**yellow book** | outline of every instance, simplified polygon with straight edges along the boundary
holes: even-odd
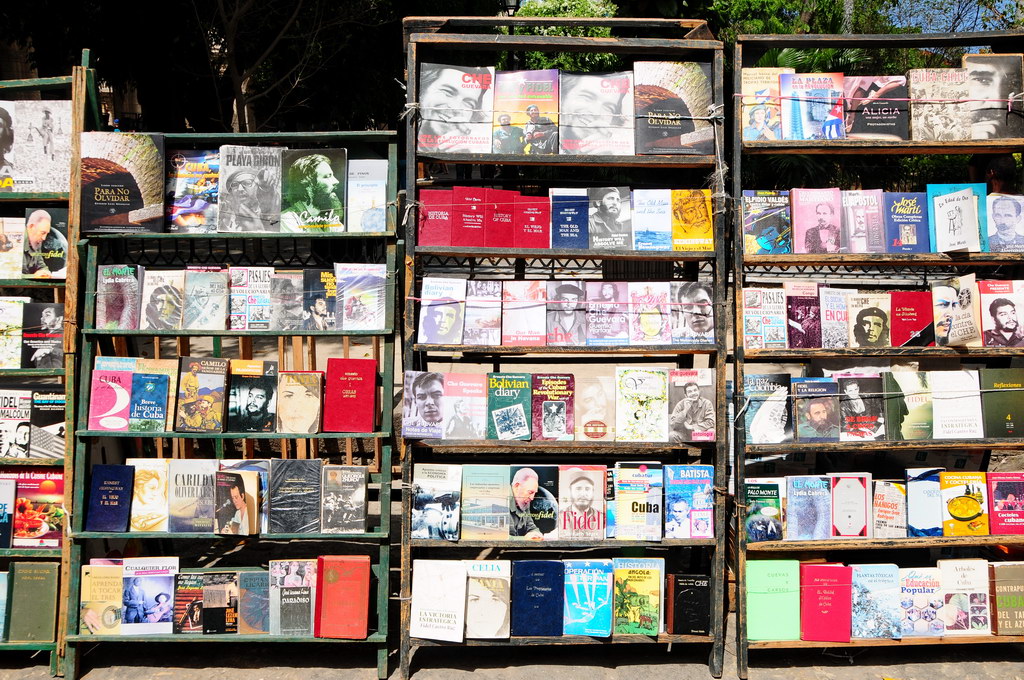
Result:
[[[982,472],[941,472],[940,477],[940,484],[943,506],[943,536],[979,536],[990,535],[986,486],[986,474]]]
[[[122,567],[118,565],[82,565],[81,570],[81,579],[79,625],[79,633],[83,635],[119,635],[121,631],[121,620],[123,585]]]
[[[742,140],[747,141],[773,141],[782,139],[781,124],[780,80],[779,76],[784,73],[795,73],[793,68],[744,68],[741,72],[741,81],[742,103],[741,116]]]
[[[664,629],[664,597],[662,585],[664,581],[664,558],[614,558],[613,635],[632,634],[655,636]]]
[[[715,249],[711,193],[710,189],[674,189],[671,196],[672,206],[672,239],[674,251],[711,251]]]

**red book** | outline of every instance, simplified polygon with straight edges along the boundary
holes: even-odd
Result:
[[[521,196],[516,201],[514,226],[515,230],[514,247],[519,248],[532,248],[543,249],[550,248],[550,217],[551,211],[549,197]]]
[[[445,190],[423,189],[419,191],[419,213],[417,246],[451,246],[453,190]]]
[[[370,579],[370,557],[366,555],[348,555],[344,556],[319,556],[318,561],[318,579],[315,605],[314,636],[318,638],[365,639],[368,634],[368,622]]]
[[[986,476],[988,488],[990,534],[995,535],[1024,534],[1024,472],[988,472]]]
[[[852,620],[852,567],[836,564],[800,564],[800,610],[801,640],[812,641],[849,642],[851,638]]]
[[[327,365],[323,423],[323,432],[343,432],[366,433],[374,431],[377,408],[376,400],[377,392],[377,362],[373,359],[357,359],[329,358]]]
[[[930,291],[892,291],[891,296],[891,347],[914,346],[934,346],[932,296]],[[918,336],[928,334],[932,336],[927,343],[923,342]]]
[[[451,245],[456,246],[483,247],[485,243],[485,204],[487,188],[479,187],[453,187],[453,200],[451,240]]]
[[[486,193],[486,205],[484,245],[490,247],[510,248],[514,247],[514,225],[515,205],[517,198],[521,195],[516,191],[487,188]]]

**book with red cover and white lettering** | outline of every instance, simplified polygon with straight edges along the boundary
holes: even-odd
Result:
[[[934,338],[932,297],[929,291],[894,290],[890,294],[891,315],[890,340],[891,347],[916,346],[935,346]]]
[[[520,195],[518,191],[487,188],[485,190],[484,247],[491,247],[512,248],[515,242],[515,231],[514,222],[516,202]]]
[[[800,564],[800,613],[801,641],[849,642],[851,637],[852,601],[852,568],[839,564]]]
[[[332,555],[318,557],[318,581],[316,591],[314,627],[314,636],[318,638],[365,639],[368,634],[370,576],[370,557],[366,555]]]
[[[456,246],[481,247],[485,244],[484,234],[485,228],[485,209],[486,189],[482,187],[463,187],[455,186],[453,190],[451,245]]]
[[[377,362],[373,359],[328,358],[324,405],[323,428],[324,432],[374,432],[377,408]]]
[[[417,246],[450,246],[452,242],[452,213],[453,191],[449,189],[421,189],[419,193],[419,209]]]
[[[550,228],[551,216],[550,202],[548,197],[526,196],[518,196],[515,202],[514,229],[514,248],[551,248]]]

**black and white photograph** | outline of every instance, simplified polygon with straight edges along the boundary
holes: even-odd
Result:
[[[22,368],[43,369],[64,369],[63,335],[64,317],[64,304],[25,303],[23,309],[23,326],[21,335],[22,347]]]
[[[16,191],[14,177],[17,165],[16,153],[14,145],[15,133],[18,123],[16,116],[15,102],[9,101],[0,101],[0,192],[7,193]]]
[[[989,193],[987,197],[988,235],[988,252],[1024,252],[1024,196],[1018,195],[995,194]]]
[[[226,145],[221,147],[220,190],[220,210],[217,231],[233,233],[280,232],[280,225],[282,170],[281,165],[282,149],[278,148]]]
[[[492,119],[495,69],[491,67],[470,67],[440,64],[423,63],[420,67],[419,80],[419,120],[417,142],[418,150],[423,153],[437,152],[456,153],[490,153],[492,148]]]
[[[715,339],[715,328],[714,309],[711,284],[694,281],[690,282],[671,282],[671,300],[672,338],[674,344],[713,344]]]
[[[669,442],[680,443],[702,441],[713,441],[715,437],[716,421],[714,373],[713,369],[678,369],[670,372],[669,393]]]
[[[304,150],[285,151],[282,157],[282,190],[281,231],[297,233],[323,231],[340,232],[345,230],[345,194],[347,171],[347,153],[345,149],[321,149],[314,153]]]
[[[444,374],[436,372],[406,371],[404,378],[402,435],[407,438],[440,438],[444,430]]]
[[[606,73],[561,73],[559,119],[560,153],[568,155],[634,155],[634,135],[633,71]]]
[[[227,430],[233,432],[274,432],[276,420],[276,396],[277,378],[275,370],[273,375],[253,376],[232,374],[229,399]]]
[[[303,326],[303,275],[299,273],[275,273],[271,278],[271,287],[270,326],[271,330],[300,330]]]
[[[588,191],[589,208],[588,225],[590,249],[628,250],[632,248],[631,207],[630,187],[590,187]]]
[[[515,404],[510,406],[493,410],[491,414],[497,434],[498,440],[511,440],[523,437],[529,437],[531,433],[530,427],[522,404]]]
[[[546,401],[542,403],[542,435],[546,438],[554,438],[556,439],[564,437],[566,433],[566,403],[563,401]]]
[[[547,304],[546,308],[547,346],[581,346],[587,344],[586,294],[582,282],[560,281],[548,281],[546,285]]]
[[[962,59],[962,65],[967,71],[967,79],[970,102],[972,139],[999,139],[1024,137],[1024,103],[1020,99],[1024,86],[1024,66],[1021,53],[1011,54],[965,54]],[[1010,97],[1017,97],[1011,106]]]
[[[337,294],[335,283],[324,280],[326,271],[308,269],[303,271],[303,330],[333,330],[336,326],[336,316]],[[250,323],[255,318],[253,307],[249,306]],[[266,308],[266,321],[270,320],[270,309]],[[330,279],[334,279],[334,272],[330,271]]]
[[[461,466],[450,465],[415,464],[414,469],[412,487],[410,495],[411,511],[411,521],[410,538],[415,539],[435,539],[458,540],[461,505]]]
[[[321,533],[360,533],[366,530],[366,504],[367,468],[363,466],[328,465],[323,467],[322,486]]]
[[[7,102],[0,103],[0,108],[7,108],[6,104],[12,104],[16,110],[16,124],[14,128],[14,146],[13,151],[16,163],[12,169],[16,192],[68,192],[70,174],[68,170],[71,162],[71,100],[52,100],[30,101],[23,100],[15,103]]]

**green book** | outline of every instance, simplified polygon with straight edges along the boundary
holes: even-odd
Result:
[[[11,562],[8,580],[9,587],[5,639],[9,642],[37,642],[46,643],[55,641],[55,627],[57,611],[57,593],[59,562]]]
[[[531,374],[515,373],[487,373],[487,404],[488,410],[487,439],[506,440],[530,440],[532,429],[532,405]]]
[[[927,372],[899,371],[899,372],[882,372],[885,409],[887,440],[912,440],[931,439],[933,435],[932,394]]]
[[[1010,438],[1021,437],[1024,432],[1024,369],[1014,368],[980,369],[984,433],[987,438]]]
[[[746,565],[747,624],[747,635],[749,640],[800,640],[800,585],[798,560],[747,560]]]

